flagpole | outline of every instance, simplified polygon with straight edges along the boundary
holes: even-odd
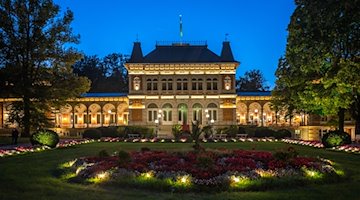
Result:
[[[180,21],[180,45],[182,45],[183,34],[182,25],[182,15],[181,14],[179,15]]]

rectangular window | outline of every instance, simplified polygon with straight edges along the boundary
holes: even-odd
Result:
[[[170,82],[168,82],[168,90],[172,90],[172,85],[173,85],[172,81]]]
[[[153,85],[153,90],[158,90],[157,87],[157,82],[154,82]]]
[[[151,90],[151,82],[147,82],[147,90]]]
[[[181,90],[181,82],[177,82],[177,90]]]
[[[166,85],[166,82],[162,82],[162,90],[167,90],[166,87],[167,83]]]
[[[197,89],[196,86],[197,85],[196,82],[192,82],[192,90],[196,90]]]
[[[183,90],[187,90],[187,82],[183,82]]]
[[[198,82],[198,90],[203,90],[202,86],[202,82]]]
[[[217,90],[217,82],[213,82],[213,90]]]
[[[211,90],[211,82],[207,82],[207,90]]]

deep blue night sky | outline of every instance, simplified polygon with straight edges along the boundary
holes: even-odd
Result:
[[[81,43],[75,47],[88,55],[97,55],[102,56],[116,52],[130,55],[133,43],[136,39],[136,34],[142,43],[143,53],[146,54],[154,48],[156,41],[179,41],[179,14],[183,15],[183,24],[184,40],[207,40],[209,49],[220,55],[222,42],[225,38],[225,34],[228,33],[235,59],[241,62],[236,77],[251,69],[260,69],[264,74],[270,86],[274,86],[275,79],[274,75],[279,57],[284,54],[285,50],[287,33],[286,29],[295,6],[293,0],[277,0],[273,1],[263,0],[223,0],[217,1],[201,0],[102,0],[54,0],[63,10],[67,7],[74,12],[75,18],[72,24],[74,32],[81,35]]]

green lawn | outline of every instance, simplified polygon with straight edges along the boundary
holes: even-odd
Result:
[[[142,147],[149,147],[150,149],[179,150],[183,151],[190,150],[192,144],[168,143],[149,143],[145,144],[135,143],[91,143],[63,149],[59,149],[42,152],[4,158],[0,158],[0,199],[89,199],[152,199],[157,200],[174,199],[217,199],[277,199],[292,199],[296,200],[303,199],[360,199],[360,194],[358,193],[360,186],[360,155],[354,155],[341,152],[336,152],[316,149],[309,147],[293,146],[299,151],[300,155],[319,156],[333,160],[343,168],[347,173],[349,180],[340,183],[320,185],[308,185],[303,187],[291,188],[281,188],[274,190],[254,192],[234,192],[208,193],[187,193],[183,194],[179,193],[157,192],[127,188],[113,187],[105,188],[94,185],[87,185],[73,184],[62,182],[54,176],[54,171],[59,164],[81,156],[96,155],[100,150],[105,149],[109,152],[117,151],[121,149],[126,150],[138,150]],[[203,144],[207,148],[251,149],[272,151],[290,146],[281,142],[271,143],[256,142],[252,143],[248,142],[242,143],[215,143]]]

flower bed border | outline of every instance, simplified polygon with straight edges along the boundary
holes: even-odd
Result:
[[[206,155],[216,155],[215,159],[217,164],[220,164],[225,167],[223,172],[216,172],[207,178],[202,178],[192,172],[188,172],[185,168],[167,171],[157,170],[157,165],[162,166],[160,161],[164,159],[166,164],[168,156],[177,156],[177,161],[171,161],[171,166],[183,159],[193,159],[192,155],[196,155],[195,160],[204,155],[187,152],[180,154],[175,152],[157,151],[133,152],[133,163],[138,164],[137,158],[151,166],[155,163],[154,169],[142,168],[124,168],[116,164],[116,156],[108,157],[94,157],[82,158],[67,162],[59,166],[62,171],[61,179],[71,182],[83,183],[87,184],[94,183],[99,183],[113,186],[115,185],[148,189],[156,189],[162,191],[177,191],[181,192],[188,191],[253,191],[270,189],[275,187],[290,186],[288,185],[297,186],[312,183],[325,183],[343,180],[344,175],[343,171],[335,168],[334,163],[329,160],[301,157],[290,158],[297,162],[288,160],[286,165],[280,167],[276,165],[270,168],[270,163],[276,159],[270,152],[262,151],[261,152],[240,150],[228,151],[219,154],[219,152]],[[233,171],[228,169],[228,164],[223,165],[221,160],[235,158],[238,156],[242,159],[249,157],[255,162],[264,162],[266,168],[259,166],[247,168],[243,171]],[[241,162],[236,166],[242,166]],[[194,169],[194,166],[189,169]]]

